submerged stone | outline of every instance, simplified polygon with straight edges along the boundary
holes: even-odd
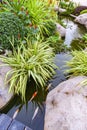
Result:
[[[6,84],[5,82],[5,78],[6,74],[10,69],[11,71],[11,67],[7,66],[3,66],[5,65],[0,61],[0,65],[4,65],[2,66],[0,66],[0,109],[1,109],[6,106],[13,96],[13,95],[12,91],[10,94],[9,91],[9,84]]]
[[[87,80],[87,77],[83,76],[77,76],[79,77],[75,77],[61,83],[54,89],[51,91],[49,93],[47,97],[46,104],[45,122],[44,130],[87,130],[87,85],[84,86],[82,83],[83,81]]]

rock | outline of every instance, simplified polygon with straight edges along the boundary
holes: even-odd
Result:
[[[79,6],[77,7],[76,7],[72,13],[74,15],[78,15],[76,16],[80,15],[80,12],[84,10],[87,10],[87,6]]]
[[[0,66],[0,109],[1,109],[10,101],[13,96],[13,95],[12,91],[11,93],[8,92],[9,86],[9,84],[5,84],[5,78],[6,74],[10,69],[11,71],[11,67],[7,66]],[[3,64],[0,60],[0,65],[2,65]]]
[[[58,23],[56,23],[56,30],[60,35],[61,37],[65,37],[66,31],[66,29]]]
[[[71,1],[78,5],[83,5],[83,6],[87,5],[87,0],[69,0]]]
[[[76,17],[74,21],[79,23],[85,26],[87,30],[87,13],[83,13],[85,14],[82,14]]]
[[[87,130],[87,85],[85,86],[81,83],[82,81],[87,80],[87,77],[83,76],[79,76],[77,77],[73,77],[73,78],[63,82],[59,84],[56,88],[49,92],[48,97],[47,95],[46,106],[45,121],[44,130]]]
[[[66,12],[66,9],[61,8],[56,5],[54,7],[54,11],[58,11],[58,12],[62,13]]]

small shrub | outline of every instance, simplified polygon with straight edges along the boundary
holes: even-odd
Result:
[[[14,35],[14,39],[15,41],[14,44],[15,42],[14,46],[18,46],[16,45],[18,44],[20,39],[23,40],[23,39],[26,34],[26,30],[20,19],[12,13],[6,12],[2,12],[4,13],[0,13],[0,44],[3,48],[7,49],[11,49],[12,47],[12,46],[9,41],[11,40]]]
[[[38,27],[32,23],[32,22],[30,18],[30,14],[27,8],[28,0],[3,0],[3,2],[1,6],[1,11],[4,12],[12,13],[16,16],[15,17],[17,16],[20,20],[24,26],[27,32],[29,37],[31,40],[36,38],[35,37],[35,36],[39,31],[38,32]]]

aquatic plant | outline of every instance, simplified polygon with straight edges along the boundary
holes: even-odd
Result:
[[[53,62],[53,59],[54,55],[52,50],[46,42],[39,41],[39,42],[37,41],[33,43],[31,43],[27,38],[26,40],[27,44],[25,45],[21,43],[21,45],[20,47],[18,46],[17,52],[14,48],[13,53],[13,54],[7,57],[3,56],[0,56],[0,58],[6,65],[10,65],[12,68],[12,70],[7,73],[6,77],[6,81],[10,84],[10,86],[9,91],[13,91],[16,94],[20,95],[23,101],[27,100],[26,99],[25,96],[27,87],[27,83],[32,81],[30,80],[33,80],[34,81],[36,85],[34,89],[31,85],[30,88],[30,89],[34,90],[38,92],[40,88],[40,90],[44,90],[47,81],[55,72],[54,70],[55,66]],[[11,76],[11,78],[7,81],[7,78],[10,74]]]

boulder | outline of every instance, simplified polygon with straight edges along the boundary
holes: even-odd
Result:
[[[77,16],[80,15],[81,11],[86,10],[87,10],[87,6],[77,6],[72,13],[72,14]]]
[[[46,104],[45,121],[44,130],[87,130],[87,85],[83,85],[83,81],[87,80],[87,77],[83,76],[77,76],[79,77],[74,77],[70,79],[59,84],[56,88],[49,92],[48,96],[47,97]]]
[[[87,13],[83,13],[85,14],[82,14],[76,17],[74,21],[79,23],[85,26],[87,30]]]
[[[57,5],[54,6],[54,11],[59,11],[57,12],[62,13],[66,12],[66,9],[61,8]]]
[[[13,96],[13,95],[12,91],[11,93],[8,92],[9,88],[9,84],[6,84],[5,82],[5,78],[6,74],[10,69],[11,71],[11,67],[7,66],[4,66],[4,64],[0,61],[0,65],[2,65],[3,64],[3,66],[0,66],[0,109],[1,109],[5,106],[6,106]]]
[[[87,5],[87,0],[69,0],[71,1],[78,5],[83,5],[83,6]]]
[[[56,30],[60,35],[61,37],[65,37],[66,31],[66,29],[58,23],[56,23]]]

